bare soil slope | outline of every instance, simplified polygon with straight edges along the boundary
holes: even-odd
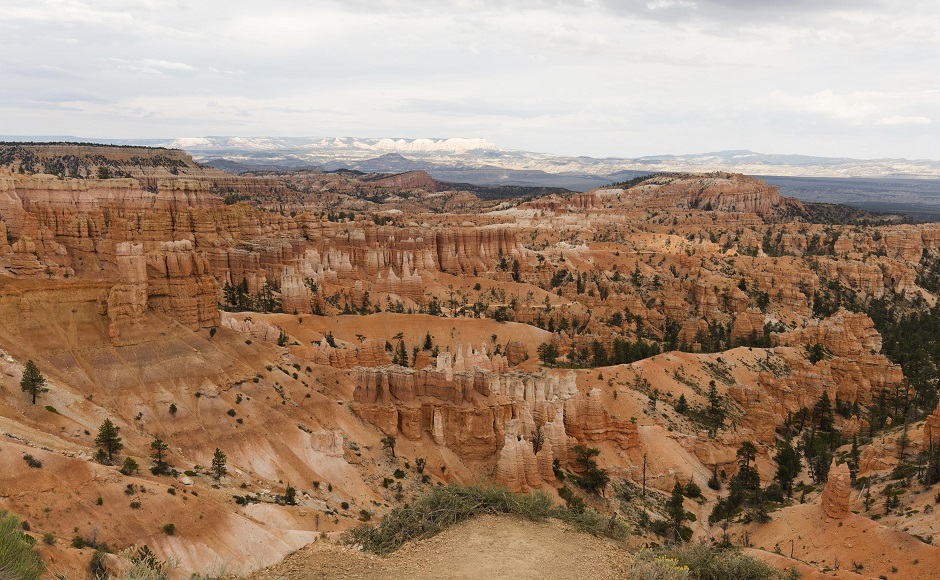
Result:
[[[363,579],[379,578],[460,580],[510,578],[521,580],[551,577],[558,580],[581,578],[591,578],[600,580],[624,578],[631,561],[627,552],[607,541],[579,532],[557,521],[537,523],[504,516],[481,516],[456,526],[430,539],[407,544],[386,559],[327,542],[316,542],[305,547],[278,564],[249,576],[248,580]]]

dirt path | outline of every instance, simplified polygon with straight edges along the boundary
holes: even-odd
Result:
[[[305,547],[278,564],[249,576],[248,580],[367,579],[379,578],[459,580],[511,578],[517,580],[552,578],[557,580],[590,578],[600,580],[623,578],[630,559],[628,553],[611,542],[578,532],[557,521],[538,523],[507,517],[483,516],[461,524],[435,537],[406,545],[387,558],[381,558],[326,542],[318,542]]]

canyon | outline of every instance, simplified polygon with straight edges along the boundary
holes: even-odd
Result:
[[[52,572],[86,570],[93,551],[68,542],[76,536],[117,549],[143,544],[187,574],[223,564],[230,572],[251,573],[318,539],[328,538],[385,513],[436,485],[493,483],[518,492],[581,493],[594,509],[629,522],[642,542],[663,542],[625,507],[639,486],[662,504],[676,486],[696,485],[703,495],[684,499],[695,540],[718,540],[725,533],[774,564],[816,574],[865,560],[864,575],[917,570],[903,555],[914,548],[923,568],[940,562],[930,495],[908,476],[891,479],[906,457],[930,454],[940,435],[934,375],[912,374],[910,361],[896,355],[897,334],[881,310],[903,317],[936,313],[940,225],[851,220],[834,224],[819,207],[788,198],[759,179],[731,173],[659,174],[586,192],[493,200],[446,187],[421,171],[390,175],[308,171],[225,174],[170,148],[0,144],[0,507],[28,520],[35,536],[56,538],[40,548]],[[761,483],[774,481],[778,444],[827,400],[840,437],[826,481],[813,481],[809,466],[800,464],[800,493],[776,506],[767,524],[736,517],[723,531],[708,515],[742,469],[739,449],[749,441]],[[879,534],[882,556],[869,558],[870,543],[808,547],[796,558],[773,549],[812,534],[835,538],[842,526]],[[126,473],[95,459],[95,435],[105,418],[120,428],[124,452],[142,468]],[[861,493],[889,497],[907,477],[906,510],[888,508],[876,524]],[[575,489],[590,470],[583,457],[590,448],[610,479],[596,494]],[[35,406],[19,387],[27,361],[34,361],[48,381]],[[150,471],[153,440],[166,441],[170,474]],[[215,448],[227,455],[227,474],[215,478],[209,469]],[[24,453],[40,461],[40,469],[23,462]],[[849,471],[853,440],[859,458]],[[918,363],[936,372],[932,358]],[[654,522],[666,516],[650,507]]]

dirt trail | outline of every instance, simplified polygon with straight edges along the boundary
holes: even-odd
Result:
[[[407,544],[387,558],[376,557],[356,550],[325,542],[311,544],[288,557],[280,563],[249,576],[247,580],[370,579],[374,578],[464,580],[510,578],[517,580],[552,578],[559,580],[589,578],[601,580],[623,578],[631,560],[627,552],[612,543],[574,530],[569,526],[556,521],[536,523],[509,517],[483,516],[461,524],[430,539]]]

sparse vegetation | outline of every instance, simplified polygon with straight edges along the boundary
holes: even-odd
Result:
[[[500,488],[447,486],[434,488],[411,504],[396,508],[375,526],[361,525],[345,533],[343,539],[346,543],[361,545],[365,550],[384,555],[394,551],[407,541],[430,537],[460,522],[477,515],[488,514],[510,514],[533,520],[539,520],[554,517],[570,523],[581,530],[618,538],[625,537],[627,530],[624,524],[615,518],[609,518],[591,510],[576,513],[566,508],[553,508],[550,498],[541,492],[529,494],[516,494]]]
[[[703,544],[689,544],[651,550],[642,550],[634,555],[635,563],[630,572],[630,579],[641,580],[797,580],[801,576],[795,569],[781,571],[734,548],[720,548]]]

